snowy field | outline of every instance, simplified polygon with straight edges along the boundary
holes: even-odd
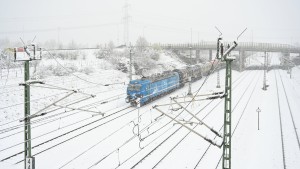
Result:
[[[79,89],[80,92],[74,93],[62,101],[44,111],[46,115],[38,117],[32,119],[32,154],[36,159],[36,168],[47,169],[66,168],[64,169],[105,168],[202,168],[207,169],[222,168],[222,149],[212,145],[200,137],[161,114],[152,106],[170,103],[170,96],[186,96],[189,85],[140,108],[134,108],[125,103],[126,87],[122,82],[128,83],[128,78],[126,74],[116,70],[101,70],[88,75],[77,73],[73,76],[56,77],[52,76],[45,79],[46,85],[31,86],[31,115],[59,99],[73,92],[67,89]],[[300,169],[300,147],[299,143],[300,113],[300,66],[292,70],[292,78],[284,70],[272,70],[267,73],[267,82],[269,86],[267,91],[262,91],[263,77],[263,71],[245,71],[241,72],[233,71],[232,135],[232,168],[246,168],[283,169],[285,164],[287,169]],[[1,79],[0,102],[0,160],[10,157],[0,163],[0,168],[7,169],[24,168],[23,156],[24,144],[23,123],[19,122],[23,115],[23,87],[17,85],[22,81],[22,76],[16,77],[15,71],[21,70],[12,70],[8,81]],[[224,100],[222,99],[192,102],[187,109],[219,132],[223,134]],[[198,122],[182,109],[177,110],[178,105],[158,107],[163,111],[178,119],[190,122]],[[207,94],[221,89],[216,88],[217,72],[208,77],[198,94]],[[203,135],[213,140],[220,141],[213,133],[202,125],[192,124],[187,125]],[[205,77],[191,85],[195,95],[206,78]],[[221,88],[224,89],[225,70],[220,70]],[[171,58],[167,59],[175,66],[183,66]],[[259,131],[258,128],[258,115],[256,111],[258,107],[261,111],[259,118]],[[104,87],[103,84],[112,84],[121,83]],[[94,82],[98,84],[89,83]]]

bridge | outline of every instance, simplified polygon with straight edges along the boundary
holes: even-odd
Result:
[[[234,51],[238,51],[238,58],[240,65],[240,69],[244,68],[245,66],[244,64],[246,56],[246,52],[277,52],[284,53],[284,55],[288,56],[292,53],[298,54],[300,57],[300,47],[296,47],[292,45],[286,44],[268,43],[246,42],[238,42],[238,45]],[[209,42],[201,41],[203,42],[188,44],[154,44],[156,45],[163,49],[167,50],[180,51],[185,51],[190,50],[191,54],[192,52],[193,54],[195,50],[196,59],[200,59],[200,51],[205,50],[209,51],[209,59],[210,61],[213,57],[213,51],[216,51],[217,46],[217,42]],[[231,43],[228,42],[224,42],[225,46],[226,46]]]

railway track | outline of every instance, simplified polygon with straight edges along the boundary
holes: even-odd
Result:
[[[286,92],[286,89],[282,80],[282,78],[280,73],[279,71],[279,75],[281,83],[283,87],[284,94],[288,105],[289,111],[293,126],[294,132],[297,140],[299,151],[300,149],[300,144],[299,137],[297,132],[297,128],[296,127],[294,118],[293,113],[291,109],[290,103]],[[278,88],[277,89],[278,91]]]
[[[286,169],[285,153],[284,141],[283,136],[284,138],[283,133],[282,122],[282,118],[280,106],[280,100],[278,88],[277,77],[276,73],[274,70],[276,85],[277,97],[278,107],[279,119],[280,123],[280,127],[281,141],[282,156],[283,164],[283,168]]]
[[[153,149],[148,153],[134,165],[131,167],[133,168],[135,167],[148,157],[150,155],[164,143],[172,136],[182,128],[181,126],[180,128],[179,128],[168,137]],[[243,82],[243,79],[247,77],[250,74],[248,74],[244,76],[243,77],[240,82],[235,86],[234,85],[234,89],[242,80]],[[216,105],[215,105],[213,109],[217,107],[221,102],[222,100]],[[211,110],[204,118],[208,116],[213,110]],[[240,80],[239,78],[234,82],[238,82],[236,81]],[[172,148],[172,150],[170,152],[176,147],[176,144],[174,148]],[[170,153],[168,152],[165,156],[166,156]],[[153,167],[155,167],[159,164],[157,164]],[[159,160],[161,161],[157,163],[159,163],[163,160]],[[184,136],[183,140],[185,138]]]
[[[257,78],[257,80],[252,91],[250,96],[247,100],[247,104],[245,106],[241,115],[240,116],[236,126],[235,127],[232,134],[233,135],[241,119],[242,118],[246,108],[247,107],[249,102],[256,87],[259,80],[259,78]],[[252,79],[251,82],[246,88],[246,89],[238,100],[234,107],[233,106],[232,113],[233,113],[238,105],[239,105],[240,101],[241,101],[245,94],[250,88],[249,88],[254,81]],[[208,151],[211,147],[211,144],[209,144],[205,151],[202,155],[200,159],[199,159],[197,163],[194,167],[195,168],[197,168],[202,159],[203,159]],[[223,124],[219,130],[220,132],[223,129],[224,125]],[[219,159],[217,166],[218,166],[220,161]],[[254,77],[253,78],[254,80]]]

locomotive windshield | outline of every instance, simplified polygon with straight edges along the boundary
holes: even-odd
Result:
[[[139,84],[129,84],[128,86],[128,90],[133,91],[140,91],[141,85]]]

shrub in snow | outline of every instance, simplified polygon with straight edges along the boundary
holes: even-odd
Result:
[[[150,55],[151,59],[152,59],[156,61],[158,61],[160,57],[159,53],[153,53]]]
[[[111,52],[110,50],[105,50],[101,49],[96,51],[95,50],[94,54],[96,58],[101,59],[108,58],[106,57],[110,56]]]
[[[88,75],[94,72],[96,70],[92,67],[85,67],[81,69],[80,68],[80,72],[84,73]]]
[[[65,76],[70,75],[70,74],[78,71],[78,69],[75,65],[71,64],[63,64],[62,66],[60,65],[46,65],[48,66],[43,65],[39,66],[39,67],[34,75],[35,78],[45,78],[45,77],[54,75],[57,76]]]
[[[47,77],[47,76],[51,76],[53,75],[53,71],[54,67],[53,65],[48,65],[46,66],[41,64],[40,66],[39,64],[39,66],[35,73],[33,73],[32,78],[33,79],[43,79]]]

